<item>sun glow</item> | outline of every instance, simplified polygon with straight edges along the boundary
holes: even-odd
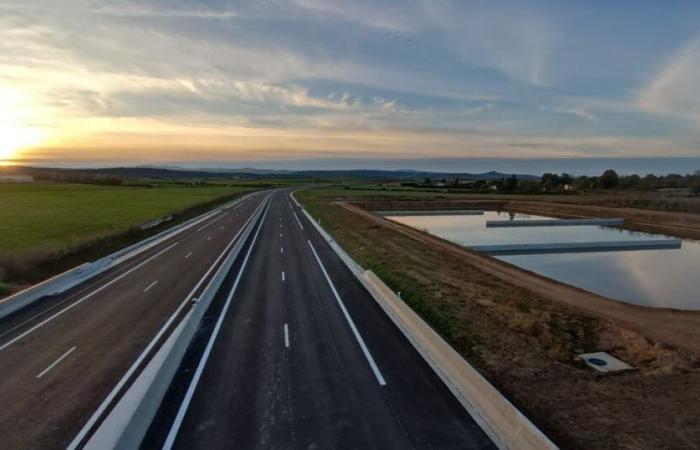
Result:
[[[6,163],[17,157],[19,152],[24,148],[39,144],[42,140],[43,134],[39,128],[27,125],[30,114],[29,102],[20,94],[14,91],[0,89],[0,163]]]

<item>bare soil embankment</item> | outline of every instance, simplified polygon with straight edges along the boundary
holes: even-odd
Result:
[[[307,207],[359,263],[375,272],[396,291],[402,291],[402,298],[440,333],[562,448],[590,449],[651,448],[696,448],[700,438],[700,424],[696,419],[700,411],[700,368],[697,345],[686,341],[698,341],[699,316],[664,309],[664,330],[651,337],[635,329],[624,312],[616,313],[617,302],[601,298],[595,300],[607,305],[608,313],[601,314],[565,297],[578,296],[578,301],[588,301],[590,294],[510,266],[495,265],[492,258],[479,256],[460,247],[349,206],[331,202],[341,199],[310,192],[301,194]],[[597,350],[608,351],[635,366],[637,371],[602,378],[573,359],[577,353]],[[639,326],[647,322],[651,329],[659,316],[646,317],[640,306],[633,319]],[[674,334],[674,323],[684,322],[687,335]],[[681,346],[666,343],[668,337]]]

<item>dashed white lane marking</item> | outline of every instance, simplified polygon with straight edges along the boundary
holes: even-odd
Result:
[[[282,232],[281,234],[280,232],[280,238],[284,237],[283,236]]]
[[[75,350],[77,347],[74,346],[61,356],[45,369],[40,373],[36,376],[36,378],[40,378],[42,377],[54,367],[58,364]]]
[[[185,259],[189,258],[192,254],[192,252],[189,252],[185,257]]]
[[[283,270],[281,273],[281,278],[284,283],[285,280],[285,273]]]
[[[156,285],[158,282],[158,280],[154,281],[143,290],[143,292],[146,292]]]
[[[179,241],[174,243],[147,259],[123,273],[119,276],[104,284],[85,296],[69,305],[65,308],[57,312],[36,325],[0,346],[0,352],[14,343],[22,339],[36,330],[92,297],[103,290],[117,282],[128,275],[169,250],[179,243]]]
[[[223,213],[223,214],[199,228],[198,227],[197,232],[199,232],[203,230],[209,226],[222,218],[228,214],[229,213]]]
[[[308,240],[308,244],[309,244],[317,262],[323,273],[327,282],[333,293],[353,333],[361,348],[363,353],[367,360],[380,386],[383,386],[387,384],[364,341],[356,327],[335,287],[310,240]]]
[[[207,237],[206,240],[208,241],[212,239],[212,236],[211,235]]]
[[[303,231],[304,228],[299,218],[296,213],[297,212],[293,212],[295,218],[298,224]]]
[[[289,333],[288,328],[288,326],[285,322],[284,327],[284,335],[285,347],[288,348],[290,347]]]
[[[280,247],[280,252],[283,253],[284,253],[284,248],[282,247]]]

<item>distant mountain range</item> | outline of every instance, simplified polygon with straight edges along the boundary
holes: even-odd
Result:
[[[418,180],[428,178],[435,180],[446,179],[456,179],[491,180],[509,177],[513,175],[494,171],[482,173],[453,173],[409,170],[372,170],[368,169],[350,170],[282,170],[249,168],[233,169],[200,168],[191,169],[169,166],[146,166],[80,169],[10,166],[0,170],[4,173],[20,173],[30,175],[36,175],[49,173],[100,176],[115,176],[130,179],[148,178],[157,179],[175,179],[230,178],[235,177],[247,179],[276,178],[307,178],[340,179],[393,180]],[[538,179],[537,175],[515,174],[518,179]]]

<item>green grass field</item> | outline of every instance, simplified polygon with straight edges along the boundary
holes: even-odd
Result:
[[[250,190],[246,187],[206,186],[189,187],[180,185],[165,185],[155,188],[133,187],[119,187],[73,184],[35,183],[31,184],[0,184],[0,251],[22,251],[35,248],[57,249],[86,240],[126,229],[196,204],[210,201],[216,198]]]

